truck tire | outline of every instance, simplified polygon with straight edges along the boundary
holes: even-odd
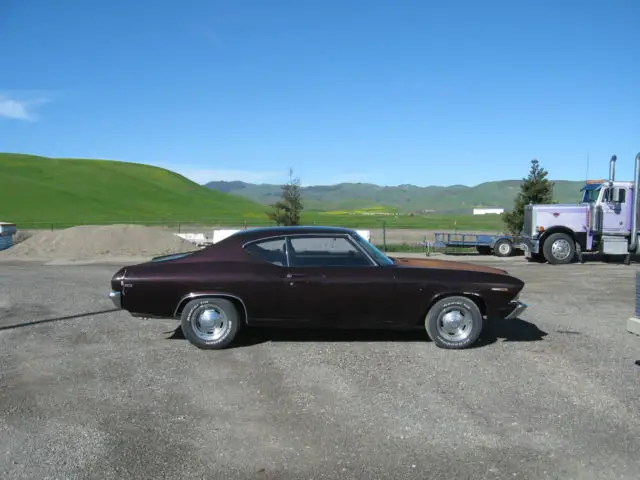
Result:
[[[554,233],[547,238],[544,242],[543,249],[543,253],[546,260],[551,264],[568,264],[572,262],[576,253],[576,248],[575,243],[572,237],[565,233]]]
[[[493,248],[495,256],[500,257],[508,257],[512,255],[513,251],[513,245],[511,241],[507,239],[500,239],[495,243]]]

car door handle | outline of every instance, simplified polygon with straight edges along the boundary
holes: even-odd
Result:
[[[286,276],[287,279],[298,278],[302,278],[307,276],[306,274],[298,273],[288,273]]]

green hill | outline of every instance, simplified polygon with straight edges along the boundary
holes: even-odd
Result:
[[[326,186],[309,186],[301,188],[306,211],[357,210],[383,206],[389,210],[403,213],[429,211],[445,214],[470,214],[473,208],[478,206],[512,208],[514,199],[519,190],[520,180],[503,180],[483,183],[472,187],[462,185],[421,187],[413,185],[385,186],[363,183],[344,183]],[[217,181],[206,184],[209,189],[240,195],[263,204],[274,203],[280,194],[280,185],[252,184],[239,181],[227,182]],[[555,180],[554,199],[560,203],[573,203],[579,200],[583,182],[575,181]]]
[[[9,153],[0,153],[0,220],[24,224],[35,223],[58,223],[71,224],[138,221],[158,222],[167,221],[198,221],[213,222],[217,219],[234,219],[240,224],[243,218],[267,221],[264,206],[242,197],[218,192],[204,187],[176,173],[161,168],[139,164],[105,160],[61,159]]]

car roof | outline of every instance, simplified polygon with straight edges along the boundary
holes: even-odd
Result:
[[[342,227],[318,226],[313,225],[303,226],[279,226],[259,227],[249,228],[235,233],[228,238],[240,239],[243,241],[248,241],[261,238],[273,236],[286,235],[311,234],[327,234],[352,235],[356,233],[353,229]]]

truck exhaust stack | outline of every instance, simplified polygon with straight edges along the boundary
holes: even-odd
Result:
[[[617,155],[612,155],[609,166],[609,182],[610,184],[615,181],[615,163],[617,159]]]

